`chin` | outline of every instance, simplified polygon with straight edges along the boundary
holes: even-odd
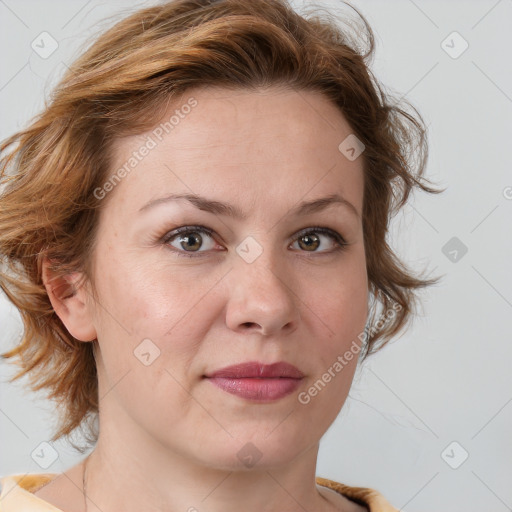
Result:
[[[293,435],[289,430],[275,431],[269,435],[267,430],[233,437],[228,443],[217,443],[212,440],[208,450],[208,455],[204,452],[198,455],[206,466],[229,471],[246,471],[270,469],[289,464],[301,454],[316,443],[313,439],[309,444],[303,435]]]

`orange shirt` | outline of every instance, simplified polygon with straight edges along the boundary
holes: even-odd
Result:
[[[64,512],[33,494],[59,474],[55,473],[45,473],[43,474],[12,475],[0,478],[1,489],[0,494],[0,512]],[[337,492],[361,505],[366,505],[370,512],[400,512],[395,507],[391,506],[381,494],[373,489],[361,487],[352,487],[323,478],[317,477],[316,484],[327,487]]]

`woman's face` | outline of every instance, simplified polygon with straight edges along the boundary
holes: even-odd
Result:
[[[207,466],[233,468],[258,462],[261,467],[287,463],[316,444],[342,408],[352,381],[367,314],[367,278],[362,226],[363,162],[338,146],[353,132],[340,112],[320,94],[272,88],[259,92],[210,88],[186,92],[164,115],[164,123],[142,135],[120,139],[115,147],[114,178],[96,193],[106,201],[100,220],[94,257],[94,276],[98,303],[89,296],[90,319],[99,343],[100,424],[106,429],[109,424],[121,437],[158,446]],[[256,379],[257,364],[242,375],[235,370],[213,377],[222,368],[249,362],[269,365],[282,361],[299,369],[302,379],[275,367],[276,372]],[[337,195],[341,201],[316,203],[309,208],[302,204]],[[190,233],[176,234],[177,228],[190,227]],[[188,195],[190,200],[169,198],[173,195]]]

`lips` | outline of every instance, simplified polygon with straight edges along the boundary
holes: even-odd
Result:
[[[209,375],[208,377],[236,378],[289,378],[300,379],[305,375],[294,366],[285,362],[279,362],[269,365],[256,362],[248,362],[223,368]]]
[[[257,362],[248,362],[241,364],[235,365],[224,368],[205,376],[211,383],[226,392],[248,400],[266,402],[277,400],[288,395],[298,388],[304,375],[299,369],[288,363],[280,362],[269,365]]]

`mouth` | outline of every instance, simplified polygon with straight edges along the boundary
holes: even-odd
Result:
[[[278,400],[288,395],[297,389],[300,385],[304,375],[297,367],[285,362],[280,362],[269,365],[257,362],[248,362],[227,367],[214,372],[204,377],[217,387],[228,393],[253,401],[266,402]]]

